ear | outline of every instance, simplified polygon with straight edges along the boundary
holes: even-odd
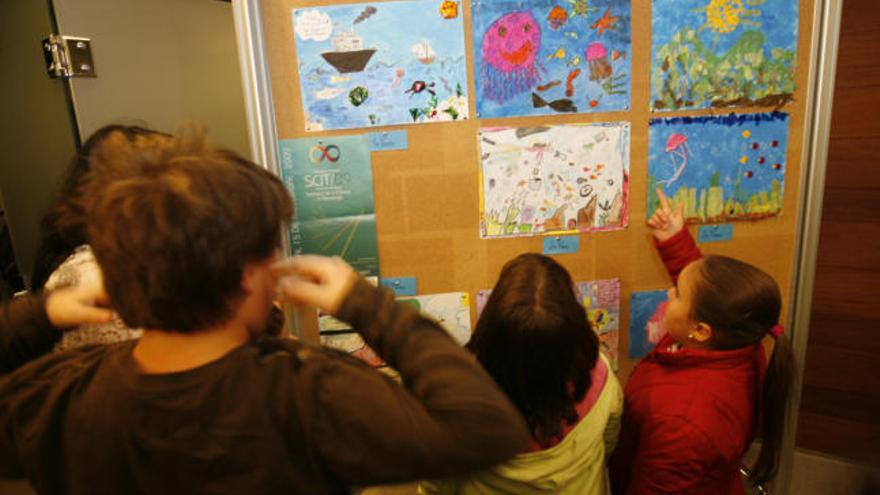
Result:
[[[693,329],[689,334],[688,337],[695,342],[701,344],[706,344],[710,342],[712,338],[713,334],[713,330],[709,324],[703,322],[699,322]]]
[[[259,271],[257,263],[247,262],[244,266],[242,274],[241,285],[242,290],[247,294],[254,292],[258,288],[259,280]]]

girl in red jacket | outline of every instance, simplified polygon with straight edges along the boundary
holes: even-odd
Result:
[[[771,277],[752,265],[722,256],[702,256],[684,225],[681,205],[674,211],[662,191],[658,191],[662,205],[649,221],[658,250],[676,285],[670,289],[664,320],[666,335],[635,369],[626,386],[624,416],[618,448],[612,460],[612,491],[618,494],[744,494],[744,484],[738,471],[743,456],[759,429],[762,434],[761,452],[751,471],[750,483],[765,483],[776,474],[787,400],[794,370],[792,349],[778,322],[781,305],[780,289]],[[773,354],[767,367],[761,341],[768,334],[775,339]]]

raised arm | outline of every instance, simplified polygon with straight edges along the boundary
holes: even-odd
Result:
[[[22,296],[6,303],[0,309],[0,374],[12,371],[23,364],[48,352],[61,337],[60,329],[91,323],[103,323],[112,320],[112,311],[97,305],[105,299],[103,289],[98,282],[97,285],[86,285],[56,290],[47,295],[35,294]]]
[[[673,207],[660,187],[657,191],[660,201],[660,206],[647,222],[652,231],[655,246],[674,283],[676,283],[678,276],[685,266],[702,257],[702,254],[685,226],[683,216],[683,203]]]
[[[333,360],[323,372],[316,393],[319,405],[313,432],[316,450],[326,468],[334,477],[356,485],[450,476],[483,469],[512,457],[526,446],[528,435],[525,423],[503,393],[472,356],[454,342],[437,323],[420,315],[415,309],[395,302],[393,293],[373,287],[362,279],[346,275],[353,282],[342,305],[321,307],[353,325],[384,360],[399,371],[403,386],[354,360]],[[309,294],[308,282],[301,280],[282,285],[295,301],[318,303],[322,297]],[[316,285],[323,283],[311,265],[307,270],[308,278],[318,279]],[[301,259],[300,263],[320,265],[327,259]]]

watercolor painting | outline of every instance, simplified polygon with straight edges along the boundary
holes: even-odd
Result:
[[[619,343],[620,299],[620,279],[607,279],[594,281],[576,282],[575,284],[578,300],[585,308],[592,327],[599,337],[600,348],[605,354],[615,371],[618,369]],[[477,291],[477,314],[478,318],[493,291],[491,289]]]
[[[656,291],[633,292],[630,297],[629,357],[635,359],[641,359],[651,351],[666,333],[663,324],[667,295],[666,289]]]
[[[789,118],[786,113],[775,112],[771,113],[734,115],[718,117],[686,117],[651,119],[649,127],[647,218],[660,206],[656,190],[659,186],[675,205],[683,203],[685,220],[690,223],[722,223],[733,220],[756,220],[780,214],[782,209]]]
[[[628,222],[629,161],[630,157],[630,124],[625,122],[613,123],[560,125],[556,126],[509,128],[481,128],[479,134],[481,162],[480,177],[480,232],[482,238],[572,233],[624,229]]]
[[[395,2],[367,3],[294,9],[292,17],[303,108],[307,131],[314,131],[462,120],[469,118],[463,22],[457,2],[437,0],[415,0]]]
[[[474,48],[473,56],[478,117],[487,118],[628,110],[630,103],[630,88],[631,12],[629,0],[471,0],[471,11]]]
[[[656,111],[701,108],[718,108],[748,106],[780,107],[792,100],[794,94],[798,27],[798,2],[787,0],[652,0],[651,108]]]

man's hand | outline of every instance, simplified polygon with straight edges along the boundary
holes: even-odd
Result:
[[[273,265],[273,270],[280,278],[279,282],[282,298],[296,304],[301,305],[316,306],[324,312],[333,315],[337,313],[346,297],[357,280],[357,274],[350,265],[338,257],[327,257],[312,255],[299,255],[277,263]]]

